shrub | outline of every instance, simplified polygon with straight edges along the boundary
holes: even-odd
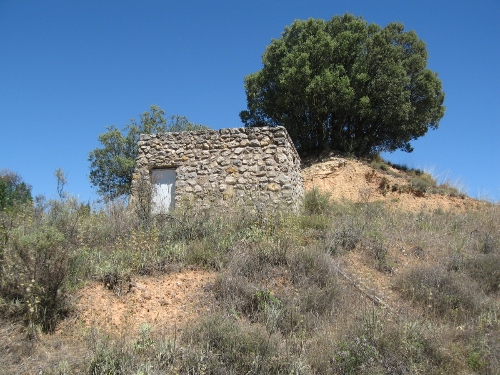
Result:
[[[417,373],[427,373],[436,369],[442,359],[437,348],[428,340],[421,333],[418,325],[407,324],[405,327],[394,324],[378,323],[373,327],[373,321],[368,321],[348,333],[337,349],[335,358],[338,369],[345,373],[353,373],[368,374],[377,373],[394,374]]]
[[[316,247],[307,247],[305,248],[296,248],[289,258],[289,270],[293,287],[297,290],[301,291],[298,295],[288,296],[285,300],[285,309],[282,329],[287,330],[292,326],[296,327],[303,326],[313,329],[316,324],[310,315],[307,324],[289,323],[289,320],[299,319],[298,312],[302,317],[312,314],[317,317],[334,313],[339,307],[343,296],[343,292],[339,285],[336,267],[332,258],[327,254]]]
[[[180,353],[177,352],[175,345],[176,343],[157,335],[151,335],[149,324],[140,324],[138,335],[134,340],[114,339],[109,336],[92,329],[87,338],[90,351],[90,358],[86,359],[86,373],[91,374],[107,375],[118,374],[152,374],[177,373],[174,365],[175,359],[180,358]],[[76,370],[67,373],[81,373]]]
[[[328,286],[335,282],[337,276],[334,263],[330,256],[325,253],[318,248],[314,247],[306,247],[304,248],[297,248],[290,254],[288,262],[290,271],[292,276],[292,281],[295,283],[300,283],[304,277],[305,278],[322,287]]]
[[[228,263],[225,269],[217,279],[214,288],[215,295],[223,305],[230,310],[245,314],[253,321],[259,320],[264,311],[264,307],[267,301],[265,297],[271,297],[268,290],[265,285],[272,276],[278,273],[277,267],[287,264],[286,252],[280,253],[279,249],[276,245],[262,241],[255,242],[244,240],[236,244],[231,254],[231,258]]]
[[[108,202],[103,206],[94,211],[80,222],[79,227],[78,238],[79,246],[90,248],[109,249],[120,238],[124,238],[130,234],[135,228],[133,216],[128,209],[124,200],[117,199],[113,201]]]
[[[323,236],[325,232],[328,228],[330,224],[330,220],[324,215],[320,215],[315,214],[311,215],[304,215],[300,217],[300,228],[306,231],[308,231],[308,235],[315,237],[319,237]]]
[[[210,216],[209,211],[205,210],[199,211],[187,211],[174,213],[175,220],[173,220],[169,229],[171,238],[175,240],[193,240],[195,239],[200,240],[210,235],[211,225],[214,218]]]
[[[36,325],[40,325],[44,331],[52,331],[55,327],[57,321],[67,313],[67,307],[65,293],[65,284],[68,274],[69,247],[65,238],[62,233],[52,226],[45,225],[38,227],[34,226],[28,225],[17,228],[10,233],[9,242],[5,251],[5,260],[3,266],[0,290],[3,297],[9,300],[18,300],[22,302],[22,313],[28,324],[30,337],[35,333]]]
[[[414,268],[398,276],[394,286],[407,298],[430,308],[439,316],[452,316],[456,314],[465,316],[469,313],[479,311],[481,303],[477,289],[472,282],[468,282],[452,271],[447,271],[443,266],[435,265],[437,266],[422,267]]]
[[[379,158],[375,158],[370,162],[370,166],[375,169],[378,169],[383,171],[387,171],[389,170],[389,166],[387,162],[382,159],[383,158],[377,157]]]
[[[494,254],[490,253],[488,254],[480,254],[473,258],[469,258],[463,261],[463,268],[467,274],[477,281],[485,293],[492,293],[500,291],[500,254]]]
[[[394,267],[394,263],[392,261],[389,256],[389,252],[387,246],[387,242],[379,231],[375,230],[363,239],[363,247],[370,259],[374,264],[375,268],[380,272],[391,273]]]
[[[343,223],[335,228],[332,233],[328,236],[327,243],[327,248],[330,253],[336,254],[340,248],[347,251],[351,251],[355,249],[357,245],[361,240],[361,228],[351,221],[352,222]]]
[[[346,321],[340,336],[335,338],[330,334],[322,332],[309,341],[306,347],[306,355],[314,374],[395,374],[440,373],[443,357],[439,351],[438,346],[425,336],[423,327],[417,322],[406,321],[402,322],[393,322],[390,318],[374,311],[364,311],[353,321]]]
[[[410,186],[412,190],[418,194],[424,194],[429,192],[436,187],[436,181],[431,175],[427,173],[423,173],[410,178]]]
[[[230,373],[246,374],[251,373],[276,373],[274,356],[278,348],[277,342],[260,324],[244,325],[219,315],[214,315],[205,319],[197,326],[189,332],[187,340],[193,344],[205,346],[210,357],[204,360],[207,367],[206,373],[221,373],[222,369]]]
[[[96,344],[93,353],[93,355],[88,366],[88,371],[90,374],[103,375],[126,374],[128,369],[130,369],[132,363],[132,359],[128,353],[113,342],[105,341],[101,341]]]
[[[224,254],[217,248],[217,244],[214,244],[212,240],[206,239],[198,240],[190,241],[186,248],[186,255],[185,259],[189,264],[201,266],[201,267],[211,269],[220,270],[224,261]]]
[[[323,192],[316,187],[314,188],[306,192],[304,196],[303,207],[305,214],[310,215],[321,215],[328,214],[331,210],[330,193]]]
[[[484,254],[496,253],[500,253],[500,236],[495,236],[495,228],[489,228],[489,230],[475,230],[470,234],[474,237],[475,241],[475,250],[480,252]],[[492,225],[492,223],[488,225]]]

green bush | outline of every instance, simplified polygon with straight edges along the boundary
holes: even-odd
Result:
[[[304,213],[308,215],[321,215],[328,214],[332,209],[330,198],[330,194],[325,192],[320,191],[316,186],[312,190],[306,191],[304,195],[303,206]]]
[[[436,182],[434,178],[429,174],[425,173],[423,173],[410,178],[410,186],[413,191],[419,194],[424,194],[430,192],[431,192],[432,189],[436,187]]]
[[[5,250],[5,259],[2,269],[2,278],[0,288],[3,298],[12,301],[19,300],[22,304],[22,313],[30,329],[30,335],[34,334],[37,325],[41,326],[44,331],[52,331],[59,319],[67,313],[66,295],[65,290],[68,273],[68,264],[70,255],[68,244],[63,234],[53,226],[45,225],[39,227],[28,224],[16,228],[9,233],[9,241]]]

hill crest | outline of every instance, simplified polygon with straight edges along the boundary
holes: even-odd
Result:
[[[395,166],[381,160],[367,161],[337,156],[330,156],[319,159],[306,159],[303,163],[302,173],[305,191],[316,188],[323,192],[327,192],[333,201],[370,202],[384,202],[397,209],[416,211],[455,210],[461,211],[472,208],[477,208],[483,203],[467,196],[456,188],[447,183],[439,185],[431,175],[422,171],[399,166]]]

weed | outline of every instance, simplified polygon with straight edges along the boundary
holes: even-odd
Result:
[[[370,165],[372,168],[380,170],[385,171],[389,170],[389,164],[381,157],[379,155],[375,155],[370,162]]]
[[[388,194],[387,193],[390,189],[390,184],[389,180],[385,177],[383,177],[380,182],[379,185],[379,190],[381,190],[382,194],[384,195]],[[393,191],[395,191],[395,190],[393,187]]]
[[[106,339],[107,340],[100,340],[94,344],[93,355],[89,363],[88,372],[91,374],[108,375],[121,374],[125,374],[131,366],[132,359],[126,352],[125,348],[110,340]]]
[[[436,187],[436,182],[434,178],[429,174],[423,173],[410,178],[410,186],[413,191],[417,194],[421,194],[422,195],[428,192],[431,192],[432,189]]]
[[[491,253],[487,254],[480,254],[472,258],[465,259],[463,262],[463,270],[476,281],[477,281],[485,293],[494,293],[500,291],[500,254],[494,254]]]
[[[339,249],[340,248],[347,251],[351,251],[355,249],[357,245],[361,240],[361,229],[354,222],[350,221],[351,222],[343,223],[339,226],[335,228],[328,238],[327,247],[328,251],[332,254],[337,254]]]
[[[390,258],[386,242],[380,232],[376,231],[371,232],[365,239],[363,246],[373,261],[377,270],[387,273],[391,273],[394,267],[393,263]]]
[[[398,277],[395,284],[396,288],[407,298],[423,305],[439,316],[454,316],[458,314],[462,318],[479,310],[481,303],[477,291],[474,286],[452,271],[447,271],[443,266],[435,266],[414,268]]]
[[[331,209],[330,195],[328,193],[320,191],[318,188],[314,187],[314,188],[306,192],[304,196],[303,205],[303,209],[306,214],[313,215],[320,215],[327,214]]]
[[[188,334],[190,343],[203,343],[207,348],[210,354],[211,360],[205,359],[207,368],[206,373],[215,373],[223,366],[228,369],[230,373],[272,373],[275,365],[273,358],[277,350],[277,340],[268,334],[264,327],[259,325],[243,326],[234,321],[219,315],[215,315],[204,320]]]

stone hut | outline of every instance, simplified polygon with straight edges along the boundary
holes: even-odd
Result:
[[[188,132],[177,132],[157,134],[142,134],[138,143],[139,149],[132,185],[132,196],[134,200],[146,186],[152,193],[153,212],[158,213],[166,212],[185,200],[191,204],[204,206],[236,204],[261,204],[265,207],[285,207],[297,210],[303,195],[303,183],[301,175],[300,158],[289,135],[284,127],[263,127],[259,128],[236,128]]]

